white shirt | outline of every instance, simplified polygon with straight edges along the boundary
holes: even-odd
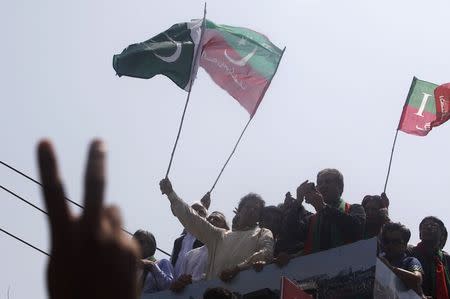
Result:
[[[206,270],[208,259],[208,250],[206,246],[202,246],[191,250],[185,255],[184,261],[180,269],[180,274],[190,274],[192,277],[192,281],[199,281],[205,279],[206,275]]]
[[[174,269],[174,275],[176,280],[180,275],[185,273],[180,272],[180,269],[184,261],[186,254],[191,250],[192,250],[194,242],[195,242],[196,238],[195,236],[188,232],[187,232],[182,241],[182,243]]]
[[[257,227],[244,231],[228,231],[214,226],[205,219],[199,216],[193,209],[177,196],[175,192],[171,192],[168,196],[173,214],[177,217],[184,227],[194,235],[208,248],[208,263],[206,273],[206,279],[217,278],[223,270],[237,266],[241,268],[248,266],[257,261],[271,261],[273,254],[274,241],[271,231],[267,229]]]

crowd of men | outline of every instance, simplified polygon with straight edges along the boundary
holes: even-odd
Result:
[[[385,194],[365,196],[361,204],[349,204],[342,199],[344,184],[343,176],[337,169],[324,169],[317,174],[317,186],[312,182],[305,181],[297,189],[296,199],[287,192],[284,202],[277,206],[265,206],[265,202],[258,194],[250,193],[240,199],[230,230],[224,215],[216,211],[208,215],[210,200],[209,193],[200,201],[190,206],[176,194],[169,179],[163,179],[160,183],[161,192],[167,195],[173,213],[185,228],[182,235],[175,241],[170,263],[166,260],[152,261],[156,246],[154,237],[148,232],[152,250],[147,253],[142,261],[147,276],[142,285],[144,293],[170,289],[175,292],[179,292],[187,285],[199,280],[215,278],[219,278],[226,282],[231,280],[241,271],[252,267],[259,272],[266,264],[275,263],[281,267],[287,264],[294,257],[310,254],[351,243],[363,239],[377,237],[379,241],[379,257],[407,286],[415,291],[421,296],[429,296],[435,298],[449,298],[449,286],[448,265],[449,257],[443,250],[447,237],[447,231],[442,221],[435,217],[426,217],[419,225],[421,242],[415,246],[408,245],[411,233],[404,225],[391,221],[388,214],[389,200]],[[302,203],[313,205],[315,213],[308,212]]]
[[[283,268],[292,258],[314,253],[369,238],[378,237],[379,257],[405,284],[423,298],[450,299],[449,256],[443,249],[447,239],[447,231],[443,221],[433,216],[426,217],[419,223],[420,241],[416,246],[407,245],[411,235],[410,230],[400,223],[392,222],[388,214],[389,200],[385,194],[365,196],[361,204],[349,204],[342,199],[344,184],[343,176],[337,169],[324,169],[318,173],[316,183],[305,181],[297,187],[296,198],[287,192],[284,202],[277,206],[265,206],[265,201],[257,194],[251,192],[240,199],[230,228],[223,213],[216,211],[209,213],[210,195],[206,194],[200,202],[189,205],[178,196],[167,177],[160,182],[160,190],[167,196],[172,211],[184,227],[182,235],[175,240],[171,260],[155,260],[156,240],[150,232],[139,230],[133,236],[133,242],[124,239],[120,231],[121,223],[118,211],[115,207],[103,207],[104,163],[102,144],[97,141],[91,147],[86,174],[85,209],[84,214],[78,218],[71,216],[64,200],[64,194],[58,174],[53,150],[48,142],[41,143],[39,150],[39,160],[45,200],[50,220],[52,243],[52,256],[48,265],[50,298],[106,298],[102,292],[102,284],[108,289],[108,298],[132,298],[144,293],[151,293],[169,289],[178,293],[194,281],[217,278],[229,283],[241,271],[252,268],[259,272],[266,264],[274,263]],[[222,289],[212,289],[205,292],[205,298],[220,298],[232,298],[232,294]],[[119,287],[111,284],[108,275],[122,279]],[[304,207],[304,203],[312,205],[316,213],[308,212]]]

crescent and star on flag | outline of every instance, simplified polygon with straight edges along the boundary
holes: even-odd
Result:
[[[180,58],[182,50],[182,43],[174,40],[166,33],[164,33],[164,36],[167,37],[167,41],[172,42],[176,48],[174,53],[169,56],[164,56],[154,53],[155,56],[161,60],[168,63],[174,63]],[[241,59],[234,59],[229,56],[226,48],[224,51],[224,56],[229,62],[233,64],[241,67],[245,66],[250,59],[254,56],[257,50],[257,46],[255,46],[253,50]],[[246,40],[242,37],[238,43],[241,47],[242,46],[246,45]],[[149,46],[147,46],[149,50],[154,50]],[[153,42],[153,40],[149,40]]]

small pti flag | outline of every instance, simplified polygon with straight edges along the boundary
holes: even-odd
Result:
[[[121,54],[113,55],[113,67],[118,76],[126,76],[147,79],[159,74],[165,75],[181,88],[189,92],[191,76],[195,78],[195,67],[191,75],[191,71],[195,53],[200,41],[202,26],[202,20],[197,20],[192,22],[175,24],[167,30],[144,42],[133,44],[124,49]]]
[[[293,282],[287,278],[283,276],[282,278],[281,285],[281,295],[280,299],[313,299],[313,297],[305,292],[300,288]]]
[[[432,128],[432,123],[437,120],[436,113],[436,107],[434,93],[437,85],[432,83],[420,80],[414,77],[402,114],[399,124],[398,129],[406,133],[421,136],[426,136]]]
[[[219,25],[207,20],[202,54],[200,60],[200,66],[204,68],[211,77],[215,83],[225,90],[243,106],[252,117],[254,115],[272,79],[275,74],[283,53],[283,51],[274,45],[267,37],[262,34],[246,28],[234,27],[226,25]]]

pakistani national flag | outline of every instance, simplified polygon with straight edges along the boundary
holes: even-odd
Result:
[[[398,129],[407,133],[420,136],[425,136],[433,128],[432,123],[437,120],[436,113],[436,104],[434,96],[434,92],[437,86],[436,84],[420,80],[414,77],[401,117]]]
[[[217,25],[207,20],[203,41],[202,54],[200,60],[200,66],[206,70],[216,84],[223,88],[243,106],[252,117],[255,113],[276,71],[281,58],[283,51],[270,42],[268,38],[261,34],[250,29],[235,27],[224,25]]]
[[[194,55],[200,41],[202,19],[188,23],[183,23],[175,24],[167,30],[144,42],[133,44],[124,49],[121,54],[113,55],[113,66],[118,76],[127,76],[148,79],[159,74],[165,75],[181,88],[188,91],[190,86],[191,74],[191,70],[193,65]],[[194,78],[195,74],[195,70],[192,75]]]

